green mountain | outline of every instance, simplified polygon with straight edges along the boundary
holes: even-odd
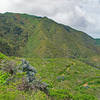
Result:
[[[100,51],[95,45],[95,41],[93,38],[86,34],[80,31],[74,29],[68,26],[57,23],[54,21],[46,17],[39,17],[25,14],[11,13],[6,13],[4,14],[0,14],[0,51],[5,54],[10,56],[14,56],[33,57],[42,57],[51,58],[56,57],[54,58],[61,57],[86,57],[91,56],[98,55],[100,54],[99,50]]]
[[[96,41],[96,45],[99,46],[100,46],[100,39],[99,38],[95,39]]]

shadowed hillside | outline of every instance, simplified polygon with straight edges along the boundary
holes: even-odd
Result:
[[[95,39],[96,41],[96,45],[99,46],[100,46],[100,39],[99,38]]]

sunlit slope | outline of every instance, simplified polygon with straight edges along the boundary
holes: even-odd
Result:
[[[100,70],[99,70],[88,65],[79,61],[71,59],[59,58],[49,59],[29,58],[31,59],[26,59],[34,66],[35,66],[38,71],[37,77],[41,78],[42,80],[50,85],[50,87],[56,90],[56,89],[60,91],[61,89],[68,90],[73,94],[73,96],[79,95],[79,97],[86,95],[84,94],[89,95],[91,95],[96,97],[100,99]],[[87,100],[91,100],[93,99],[89,99]],[[80,100],[82,98],[78,99]],[[83,98],[82,100],[84,100]]]

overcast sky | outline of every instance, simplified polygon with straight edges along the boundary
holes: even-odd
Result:
[[[96,38],[100,37],[100,0],[1,0],[0,3],[0,11],[1,13],[8,12],[13,12],[26,13],[34,15],[42,16],[46,16],[60,23],[62,23],[66,25],[68,25],[76,29],[82,30],[83,31]]]

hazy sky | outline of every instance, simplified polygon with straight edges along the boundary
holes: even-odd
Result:
[[[82,30],[83,31],[94,37],[100,37],[100,0],[1,0],[0,3],[0,11],[1,13],[8,12],[13,12],[26,13],[41,16],[46,16],[53,19],[58,22],[71,26],[76,29]]]

